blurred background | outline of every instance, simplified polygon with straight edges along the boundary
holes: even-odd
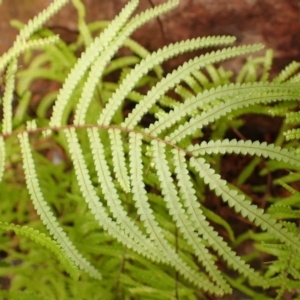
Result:
[[[294,0],[181,0],[178,8],[143,27],[134,34],[135,38],[150,50],[154,50],[167,43],[194,37],[212,35],[233,35],[237,37],[237,43],[242,44],[258,42],[263,44],[268,48],[275,49],[275,63],[274,70],[282,69],[286,65],[293,60],[300,61],[300,44],[299,40],[300,28],[300,0]],[[49,0],[3,0],[0,10],[0,54],[8,49],[12,44],[17,32],[9,23],[12,18],[25,22],[52,2]],[[65,41],[70,42],[76,39],[77,21],[77,14],[71,2],[60,12],[46,24],[59,34]],[[127,0],[82,0],[86,5],[87,12],[86,17],[88,21],[103,20],[111,20],[127,2]],[[143,10],[157,4],[165,2],[167,0],[140,0],[139,10]]]

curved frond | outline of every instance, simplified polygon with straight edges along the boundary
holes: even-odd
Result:
[[[189,244],[194,250],[199,260],[213,280],[225,293],[231,292],[231,289],[223,278],[221,272],[216,267],[209,252],[205,247],[201,238],[197,236],[191,223],[187,217],[178,197],[168,165],[165,152],[165,144],[155,140],[152,141],[153,156],[159,180],[161,185],[162,193],[164,196],[164,200],[169,211],[174,221],[186,240],[187,240]]]
[[[58,36],[51,36],[51,37],[35,40],[33,40],[27,41],[21,44],[16,44],[0,57],[0,71],[2,71],[10,61],[18,57],[20,54],[33,49],[39,49],[44,48],[48,45],[49,45],[53,44],[57,42],[59,38]]]
[[[266,280],[256,272],[247,264],[234,252],[217,232],[213,228],[208,222],[202,211],[190,178],[188,168],[185,157],[187,152],[175,148],[172,150],[173,154],[173,159],[175,167],[175,171],[178,182],[179,190],[184,202],[185,207],[195,228],[198,232],[220,256],[222,256],[227,263],[241,274],[249,278],[254,283],[265,287],[269,286]]]
[[[266,52],[264,57],[263,58],[263,69],[261,79],[260,81],[265,82],[269,79],[270,71],[272,66],[274,55],[274,51],[270,49],[269,48]]]
[[[125,193],[129,193],[130,191],[130,182],[126,165],[125,164],[125,156],[124,149],[122,143],[122,139],[121,132],[119,129],[113,128],[108,131],[111,144],[112,155],[114,170],[117,179]]]
[[[299,171],[300,163],[296,141],[287,144],[286,150],[276,145],[283,145],[283,134],[287,139],[300,138],[298,104],[300,91],[299,82],[299,64],[294,62],[272,81],[268,83],[273,55],[271,49],[263,56],[248,59],[237,75],[217,64],[231,58],[260,50],[262,45],[229,46],[236,38],[228,36],[198,38],[171,44],[152,53],[129,38],[136,29],[178,5],[180,0],[167,0],[162,4],[133,15],[139,1],[131,0],[112,22],[85,23],[85,10],[81,0],[71,0],[78,12],[79,35],[77,41],[69,45],[62,41],[47,48],[42,54],[32,53],[31,49],[58,41],[49,28],[36,33],[41,39],[28,40],[32,34],[68,1],[54,0],[52,4],[23,28],[11,49],[0,58],[0,71],[6,68],[5,87],[1,113],[0,156],[0,179],[4,194],[4,212],[7,205],[12,213],[11,222],[29,223],[36,220],[36,214],[31,214],[24,201],[20,201],[20,192],[28,194],[21,187],[26,186],[36,212],[50,233],[50,237],[28,227],[0,222],[0,231],[14,230],[17,235],[26,237],[52,251],[70,274],[78,279],[80,268],[93,278],[83,276],[76,287],[55,277],[56,298],[65,299],[63,293],[77,297],[77,291],[83,287],[91,293],[87,298],[95,291],[105,298],[155,297],[190,298],[213,294],[221,297],[232,292],[235,287],[256,297],[262,291],[248,292],[251,284],[273,292],[280,284],[280,280],[287,273],[287,287],[297,286],[294,281],[300,277],[296,265],[287,268],[287,258],[299,256],[300,239],[296,222],[285,222],[280,219],[299,218],[297,191],[287,185],[299,179],[297,171],[272,182],[281,183],[294,195],[283,199],[271,198],[276,205],[261,208],[244,193],[227,182],[215,171],[221,168],[223,154],[233,154],[255,156],[251,163],[241,171],[236,184],[246,180],[262,158],[268,159],[264,174],[286,168]],[[229,140],[224,138],[229,128],[235,131],[246,122],[241,116],[252,113],[270,115],[273,113],[287,118],[275,143]],[[252,264],[253,255],[240,256],[232,249],[250,237],[254,242],[263,240],[276,246],[270,251],[279,260],[261,268],[261,275]],[[235,229],[219,210],[213,212],[206,186],[225,202],[225,206],[251,222],[259,231],[249,233]],[[212,51],[189,60],[168,74],[163,74],[163,63],[178,55],[195,50],[224,45],[224,49]],[[54,80],[56,85],[46,90],[46,95],[36,103],[32,87],[37,79]],[[99,287],[100,272],[76,249],[72,239],[82,239],[79,250],[98,261],[105,279]],[[19,71],[17,67],[17,56],[29,49],[23,58],[27,70]],[[30,147],[29,134],[34,134],[36,157]],[[72,238],[69,238],[53,213],[52,208],[56,213]],[[21,161],[26,178],[17,178]],[[13,148],[13,136],[17,136],[21,150]],[[54,138],[40,139],[40,133],[54,134]],[[13,102],[14,91],[21,95],[19,103]],[[45,290],[50,273],[36,268],[45,275]],[[54,268],[52,273],[65,278],[65,274]],[[28,255],[12,250],[12,262],[15,255]],[[130,54],[123,56],[123,48],[129,50]],[[34,109],[34,113],[26,112],[28,107]],[[7,195],[14,200],[5,202]],[[157,291],[157,295],[152,297],[149,293]],[[283,295],[285,287],[278,292]]]
[[[87,46],[91,44],[92,42],[92,37],[88,27],[85,21],[85,16],[86,12],[85,11],[85,7],[83,3],[79,0],[72,0],[73,4],[77,10],[78,14],[78,28],[82,37],[84,41],[85,46]]]
[[[227,153],[232,153],[246,155],[248,154],[254,156],[252,155],[262,156],[266,158],[270,157],[269,158],[288,163],[293,166],[300,166],[300,159],[295,152],[290,150],[284,149],[280,147],[273,144],[268,144],[265,142],[261,143],[257,141],[253,142],[249,140],[245,141],[241,140],[229,140],[227,139],[223,140],[211,141],[208,142],[204,141],[199,145],[190,145],[186,150],[194,156],[216,153],[224,154]]]
[[[285,108],[285,112],[284,110],[286,117],[286,123],[291,124],[300,122],[300,113],[299,111],[295,112],[290,112],[286,113],[286,112],[288,108]]]
[[[114,185],[105,159],[103,146],[96,130],[92,129],[88,131],[93,155],[99,182],[101,186],[102,192],[116,220],[116,223],[109,217],[98,196],[91,182],[88,172],[76,134],[75,129],[73,128],[65,131],[70,147],[69,147],[76,174],[80,187],[81,193],[99,224],[113,236],[124,245],[143,255],[152,259],[160,261],[161,257],[144,235],[140,231],[138,227],[134,225],[130,218],[127,215],[121,204],[118,194]]]
[[[293,91],[283,95],[282,91],[276,91],[258,92],[254,92],[250,94],[241,95],[237,95],[229,99],[223,99],[227,100],[217,105],[212,106],[212,108],[205,111],[200,114],[194,118],[192,118],[187,122],[183,125],[180,126],[168,136],[165,139],[171,142],[175,143],[192,134],[197,130],[205,126],[223,116],[230,113],[231,111],[259,103],[270,103],[276,101],[287,101],[294,100],[298,98],[298,87],[295,86],[290,88]]]
[[[131,0],[123,9],[120,13],[109,25],[101,34],[99,37],[95,38],[93,42],[85,51],[78,60],[76,64],[70,72],[63,86],[60,90],[56,101],[53,109],[53,113],[50,122],[50,126],[55,127],[60,126],[62,116],[63,112],[74,89],[87,70],[92,64],[101,52],[104,51],[115,37],[117,33],[122,27],[133,12],[136,7],[138,3],[138,0]]]
[[[300,139],[300,129],[298,128],[294,129],[290,129],[283,133],[286,139],[289,140]]]
[[[43,233],[41,233],[37,230],[35,230],[26,226],[22,226],[13,224],[9,224],[5,222],[0,222],[0,230],[7,232],[13,230],[16,235],[20,236],[25,237],[44,247],[53,253],[65,268],[70,275],[75,279],[79,279],[79,273],[76,267],[59,245],[58,243],[48,237]]]
[[[66,254],[78,267],[86,272],[92,276],[92,277],[100,279],[101,277],[100,273],[80,254],[58,223],[45,200],[40,187],[35,169],[35,166],[32,155],[29,142],[28,133],[24,132],[19,134],[18,137],[20,142],[26,183],[31,199],[36,210],[42,221],[49,231],[54,238],[62,248]]]
[[[12,106],[14,89],[15,87],[15,75],[17,68],[17,60],[13,59],[10,63],[7,70],[6,79],[6,86],[3,98],[3,126],[2,130],[4,134],[10,133],[12,130],[12,111],[13,107]]]
[[[98,124],[105,125],[109,124],[113,115],[124,100],[126,96],[134,87],[138,80],[158,64],[162,63],[164,61],[182,53],[195,50],[201,48],[223,44],[228,44],[233,42],[235,38],[229,37],[217,37],[198,38],[192,40],[184,41],[169,45],[164,47],[156,52],[154,52],[148,56],[138,64],[135,67],[126,77],[122,82],[115,93],[113,94],[108,103],[102,112],[99,119]]]
[[[0,138],[0,183],[1,183],[5,170],[5,164],[6,156],[5,143],[4,139],[1,135]]]
[[[237,101],[249,100],[253,98],[254,102],[248,104],[244,104],[244,106],[257,103],[262,95],[265,93],[273,93],[276,98],[284,95],[282,94],[291,94],[296,95],[299,93],[299,89],[296,85],[288,84],[269,83],[259,82],[253,83],[242,83],[244,84],[236,83],[237,84],[232,83],[228,85],[220,86],[206,90],[189,99],[187,99],[173,110],[149,126],[146,130],[149,134],[156,136],[164,130],[175,124],[183,118],[190,115],[197,109],[202,109],[209,104],[214,102],[220,98],[224,102],[224,106],[230,103],[233,105],[240,103]],[[257,98],[253,97],[257,94]]]
[[[300,210],[294,210],[289,206],[276,204],[269,207],[268,212],[273,218],[280,219],[299,219],[300,217]]]
[[[16,39],[15,44],[21,44],[28,39],[29,39],[32,34],[40,28],[44,24],[63,6],[67,3],[68,3],[68,0],[54,0],[47,8],[42,11],[31,20],[29,21],[27,25],[26,24],[22,30],[21,30]]]
[[[208,284],[210,287],[211,283],[201,274],[199,274],[190,268],[178,255],[166,240],[155,218],[152,210],[149,204],[146,194],[145,185],[143,179],[143,165],[141,157],[142,149],[141,150],[142,142],[142,135],[137,133],[132,132],[130,135],[130,142],[129,140],[130,150],[129,154],[130,160],[130,167],[132,187],[133,199],[137,208],[137,212],[144,223],[146,229],[150,237],[160,250],[165,257],[165,260],[187,279],[195,284],[200,288],[202,288]]]
[[[294,61],[291,63],[282,70],[279,75],[276,76],[273,80],[273,82],[278,82],[280,83],[286,81],[296,72],[297,72],[300,67],[300,63]]]
[[[74,124],[79,125],[84,124],[84,120],[88,106],[92,99],[93,94],[96,86],[107,64],[115,54],[118,50],[124,43],[124,42],[136,29],[140,27],[145,23],[166,11],[170,10],[173,6],[176,1],[170,1],[166,3],[148,10],[134,17],[125,27],[114,39],[103,51],[93,64],[87,80],[83,89],[83,91],[76,110],[75,115]],[[121,100],[125,99],[123,97]]]
[[[276,238],[290,246],[296,251],[300,251],[300,243],[299,238],[292,234],[287,231],[281,224],[276,222],[276,220],[272,218],[267,214],[264,213],[263,209],[259,209],[256,205],[252,204],[249,200],[246,200],[244,195],[228,187],[226,181],[220,178],[220,175],[216,174],[214,170],[207,164],[203,158],[191,158],[190,162],[192,167],[196,169],[200,176],[209,187],[210,189],[215,191],[216,195],[221,196],[224,201],[228,202],[229,206],[234,208],[236,212],[241,213],[242,216],[247,218],[258,226],[267,231],[276,237]]]
[[[223,61],[230,58],[259,50],[263,47],[260,45],[253,45],[251,46],[246,46],[234,47],[220,50],[203,55],[190,60],[169,74],[165,77],[152,88],[147,94],[137,105],[128,116],[122,124],[122,126],[131,129],[139,122],[142,117],[152,106],[158,99],[187,76],[194,71],[205,66],[216,62]]]

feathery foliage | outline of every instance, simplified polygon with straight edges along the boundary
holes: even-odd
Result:
[[[209,294],[221,297],[236,288],[251,296],[255,295],[249,289],[253,287],[261,292],[277,290],[277,300],[287,291],[299,289],[299,265],[300,237],[293,223],[278,220],[299,218],[299,210],[279,202],[266,209],[262,208],[247,195],[221,177],[219,167],[221,156],[230,154],[252,156],[254,160],[241,175],[240,182],[247,180],[260,159],[268,159],[269,168],[275,160],[278,168],[300,169],[300,157],[294,145],[285,147],[264,142],[223,138],[226,130],[244,114],[254,112],[279,114],[295,107],[300,93],[296,71],[300,64],[293,63],[272,80],[268,79],[272,60],[272,51],[267,51],[265,57],[249,59],[233,81],[229,71],[214,65],[229,59],[261,50],[263,45],[230,46],[236,38],[228,36],[205,37],[175,43],[151,53],[129,38],[134,30],[178,5],[178,1],[172,0],[134,15],[139,0],[130,0],[115,19],[108,23],[86,24],[84,7],[79,0],[72,1],[78,12],[78,26],[80,34],[75,44],[67,45],[50,31],[42,28],[43,24],[68,1],[55,0],[50,6],[22,28],[12,48],[0,58],[0,70],[6,70],[5,91],[1,102],[3,109],[0,140],[0,169],[2,213],[0,228],[4,232],[13,231],[20,237],[20,252],[14,245],[8,234],[3,236],[2,251],[9,251],[8,260],[20,262],[17,268],[3,267],[0,275],[11,274],[10,292],[1,291],[4,298],[11,293],[11,297],[74,299],[100,297],[104,299],[202,299]],[[232,230],[226,220],[205,206],[206,186],[235,213],[246,220],[258,231],[249,238],[258,239],[261,233],[266,235],[265,243],[256,245],[257,250],[279,258],[264,270],[256,270],[247,258],[241,257],[234,248],[243,238],[235,240]],[[33,109],[35,117],[27,113],[32,95],[29,87],[39,78],[55,81],[62,85],[59,90],[47,93]],[[212,47],[218,47],[187,61],[168,74],[164,74],[160,64],[183,53]],[[30,268],[36,268],[34,280],[44,273],[39,287],[26,280]],[[128,47],[133,54],[118,59],[117,53],[121,47]],[[297,123],[300,119],[297,112],[289,112],[286,122]],[[298,129],[286,129],[287,139],[299,138]],[[17,65],[20,54],[25,53],[23,60],[28,67],[18,71]],[[26,237],[43,247],[40,253],[22,237]],[[14,91],[21,95],[17,108],[12,107]],[[204,128],[214,128],[212,135],[206,138]],[[30,294],[18,295],[17,290],[28,289]],[[228,234],[222,235],[215,224],[220,225]],[[60,262],[62,268],[56,268],[54,254]],[[50,257],[48,261],[41,261],[42,254]],[[38,47],[44,49],[39,54],[32,50]],[[84,48],[79,58],[74,54]],[[280,286],[283,279],[286,283],[286,289]],[[62,269],[66,270],[73,277],[68,277]]]

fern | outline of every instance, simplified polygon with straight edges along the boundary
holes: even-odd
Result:
[[[40,189],[36,173],[34,166],[35,165],[32,156],[29,143],[28,134],[24,133],[19,135],[20,142],[22,151],[23,162],[23,166],[25,174],[26,184],[32,199],[34,207],[44,223],[47,228],[57,241],[66,253],[69,258],[73,260],[74,263],[82,269],[86,271],[92,276],[96,278],[102,278],[98,271],[89,264],[78,252],[74,246],[63,231],[58,224],[44,199],[44,197]]]
[[[58,298],[73,298],[79,288],[89,290],[89,295],[102,292],[108,297],[131,296],[152,298],[161,297],[193,298],[192,291],[200,290],[201,296],[212,294],[220,296],[232,293],[232,286],[249,291],[241,282],[264,289],[280,286],[275,270],[283,271],[282,257],[287,257],[287,248],[297,260],[300,249],[300,236],[285,223],[276,220],[282,218],[296,218],[300,211],[278,205],[272,206],[266,211],[219,175],[217,164],[221,155],[228,154],[249,155],[271,160],[292,168],[300,168],[300,162],[296,150],[262,142],[222,139],[229,122],[226,118],[233,119],[252,110],[266,111],[268,105],[277,102],[289,105],[297,101],[300,92],[296,73],[299,64],[293,63],[272,81],[268,81],[273,52],[267,51],[264,58],[249,59],[239,74],[235,83],[230,81],[231,73],[213,64],[263,49],[261,45],[228,46],[191,59],[165,76],[159,65],[180,54],[204,48],[226,46],[235,41],[234,37],[221,36],[201,38],[174,43],[151,53],[128,38],[134,30],[178,5],[178,1],[170,1],[131,17],[138,4],[138,0],[131,0],[110,24],[97,24],[93,27],[102,30],[95,37],[92,29],[84,22],[85,8],[79,0],[72,1],[79,14],[78,26],[81,35],[76,44],[69,47],[60,40],[58,46],[48,45],[58,41],[49,31],[36,32],[66,1],[55,1],[43,12],[22,28],[14,45],[0,60],[0,69],[7,67],[0,141],[0,180],[4,181],[0,188],[5,191],[12,177],[8,166],[16,160],[23,165],[26,186],[34,209],[53,239],[25,226],[19,227],[14,217],[0,224],[3,231],[14,230],[19,236],[25,236],[52,251],[71,275],[78,277],[78,268],[87,274],[80,273],[81,281],[56,288],[70,294],[57,292]],[[213,225],[212,220],[231,231],[228,223],[204,206],[205,186],[214,192],[231,209],[279,244],[276,254],[280,259],[265,273],[254,269],[246,258],[240,257]],[[36,108],[38,119],[34,119],[25,113],[31,96],[30,91],[22,97],[17,112],[13,115],[12,104],[14,90],[26,91],[37,76],[65,82],[57,93],[47,95]],[[31,58],[30,72],[16,70],[18,55],[37,46],[43,46],[46,52]],[[64,168],[54,166],[54,160],[45,162],[47,175],[40,164],[38,153],[46,150],[57,156]],[[203,140],[202,129],[216,123],[215,138],[208,141]],[[133,54],[122,58],[114,58],[123,45],[132,50]],[[77,60],[71,48],[82,45],[86,47]],[[63,192],[59,196],[47,190],[51,184]],[[109,82],[107,74],[118,73],[119,81]],[[300,279],[297,267],[287,270],[296,279]],[[232,279],[224,273],[227,267],[235,271]],[[57,172],[64,178],[60,188],[60,179],[52,178]],[[296,283],[289,279],[288,289],[295,289]],[[297,123],[297,115],[291,114],[287,117]],[[16,75],[27,79],[16,84]],[[60,70],[54,63],[66,61]],[[173,279],[176,284],[175,293],[170,287]],[[264,252],[271,253],[270,248],[261,246]],[[18,136],[18,147],[14,149],[15,137]],[[63,283],[69,281],[61,274]],[[261,78],[257,73],[262,66]],[[234,283],[233,277],[242,278]],[[99,288],[99,280],[103,280],[103,285]],[[278,295],[285,293],[278,288]],[[98,87],[100,99],[96,98]],[[28,40],[35,33],[34,40]]]
[[[56,256],[65,267],[66,269],[75,280],[78,279],[79,275],[78,269],[73,265],[65,254],[56,242],[52,240],[44,234],[32,229],[33,228],[29,228],[26,226],[22,226],[12,224],[4,223],[0,223],[0,229],[3,231],[9,231],[13,230],[16,234],[17,235],[21,236],[26,237],[38,244],[42,245],[43,246],[48,249],[56,255]]]

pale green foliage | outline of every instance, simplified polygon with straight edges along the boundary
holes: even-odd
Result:
[[[278,223],[275,208],[286,215],[298,216],[298,212],[277,206],[267,213],[244,194],[220,177],[217,166],[221,155],[231,153],[266,158],[288,167],[300,168],[300,158],[294,149],[286,149],[265,142],[222,139],[229,123],[242,114],[263,109],[276,101],[289,105],[299,99],[298,76],[293,74],[299,66],[294,63],[271,82],[268,81],[273,52],[267,51],[265,58],[249,59],[237,77],[236,83],[230,83],[231,72],[213,65],[228,59],[260,50],[262,45],[233,46],[212,51],[189,60],[165,76],[158,65],[180,54],[198,49],[230,45],[236,39],[223,36],[201,38],[175,43],[151,53],[130,39],[132,32],[148,21],[177,6],[178,1],[172,0],[131,17],[138,4],[138,0],[131,0],[110,24],[97,23],[90,27],[84,22],[85,8],[79,0],[72,0],[79,13],[78,25],[80,36],[76,44],[67,46],[61,41],[56,45],[49,46],[55,39],[49,31],[41,31],[42,39],[28,40],[66,1],[54,1],[52,5],[22,29],[14,45],[0,60],[0,69],[7,66],[0,141],[0,177],[3,181],[0,187],[5,203],[3,211],[13,210],[9,201],[9,193],[16,200],[18,188],[13,192],[10,164],[22,162],[27,189],[33,208],[54,240],[37,230],[12,224],[19,222],[43,231],[42,226],[21,213],[17,218],[3,215],[2,231],[14,230],[17,235],[24,236],[49,249],[60,260],[67,271],[76,277],[75,265],[82,271],[79,282],[75,282],[50,263],[44,273],[50,278],[41,283],[40,291],[22,276],[26,267],[13,270],[12,291],[27,287],[39,296],[61,299],[93,299],[92,296],[119,299],[164,299],[205,297],[205,293],[221,296],[232,293],[233,277],[240,277],[248,285],[263,289],[280,286],[283,267],[275,264],[266,274],[255,269],[234,251],[230,244],[234,238],[229,224],[214,212],[210,212],[203,202],[206,185],[232,209],[278,243],[278,262],[287,257],[287,248],[295,260],[299,257],[300,245],[299,235],[284,223]],[[37,119],[33,120],[26,112],[30,101],[30,86],[34,79],[41,77],[63,83],[58,92],[50,93],[41,100],[36,109]],[[17,72],[17,59],[19,54],[38,45],[45,47],[44,53],[32,57],[30,53],[23,59],[30,64],[28,70]],[[15,115],[12,109],[14,89],[23,93]],[[114,58],[119,49],[126,45],[135,55],[121,58]],[[222,237],[210,221],[219,224],[228,231],[231,242]],[[209,142],[201,141],[206,126],[216,126]],[[219,269],[220,261],[235,272],[232,279]],[[110,82],[106,76],[117,70],[121,79]],[[49,160],[39,153],[46,148],[54,156]],[[85,49],[77,60],[74,54],[83,44]],[[42,256],[34,257],[34,249],[27,256],[35,263]],[[20,198],[13,205],[25,206]],[[262,65],[263,69],[259,78],[257,68]],[[290,118],[297,121],[297,116],[291,114]],[[289,281],[288,289],[292,289],[293,282]],[[293,277],[300,277],[295,269]],[[266,244],[263,251],[270,253]],[[278,289],[278,296],[285,291]],[[19,254],[12,250],[11,256]],[[20,81],[16,84],[16,74]],[[42,271],[37,267],[37,274]]]
[[[26,226],[22,226],[5,223],[0,223],[0,231],[14,231],[17,235],[25,237],[39,244],[53,252],[73,278],[76,280],[79,276],[78,270],[68,258],[65,253],[54,240],[52,240],[43,233],[41,233]]]
[[[23,165],[27,187],[35,208],[38,214],[49,231],[65,252],[68,257],[80,268],[86,271],[91,275],[96,278],[102,278],[98,271],[89,264],[80,254],[68,238],[65,233],[60,227],[46,203],[43,195],[41,191],[34,165],[34,162],[31,154],[28,136],[27,132],[18,135],[20,142],[22,153]]]

